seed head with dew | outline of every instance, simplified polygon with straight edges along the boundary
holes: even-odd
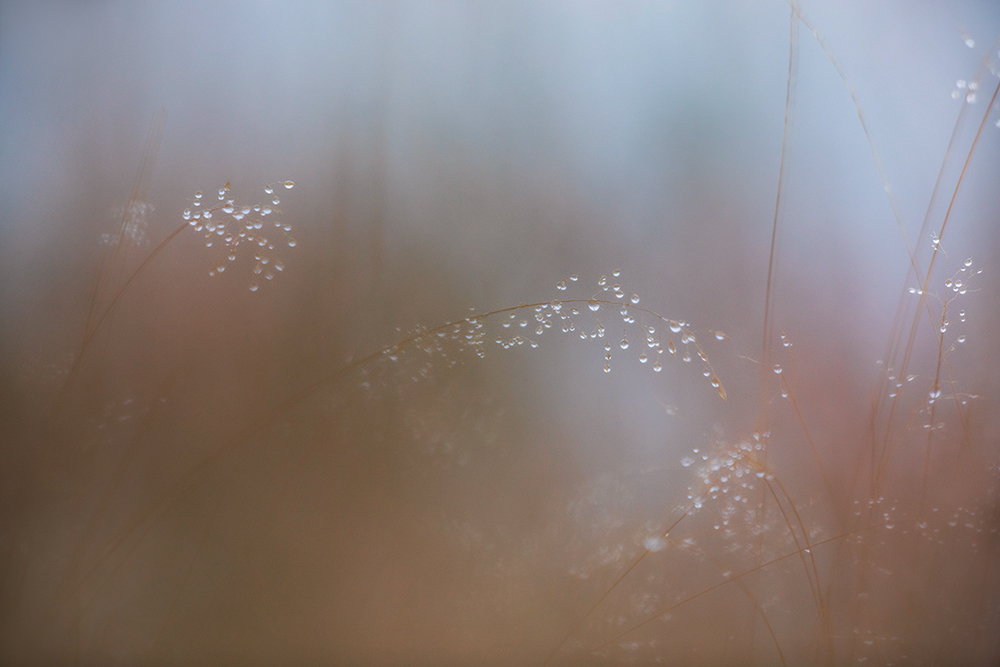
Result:
[[[628,354],[657,374],[664,368],[661,359],[667,349],[674,357],[679,346],[684,361],[701,360],[702,374],[721,398],[726,399],[726,391],[697,340],[691,325],[683,320],[667,318],[648,308],[639,306],[639,296],[633,291],[627,301],[619,301],[625,294],[620,285],[615,285],[615,300],[604,298],[600,290],[595,295],[569,295],[543,302],[527,303],[462,318],[434,328],[418,327],[401,340],[382,350],[378,356],[385,361],[396,364],[413,364],[407,371],[415,380],[428,375],[435,360],[450,367],[469,354],[483,359],[492,350],[537,349],[545,339],[561,334],[587,341],[601,342],[603,349],[602,367],[605,373],[611,373],[621,354]],[[580,281],[575,274],[568,279],[556,282],[556,289],[563,293]],[[609,330],[618,331],[620,326],[621,335],[614,347],[622,351],[613,356]],[[602,318],[602,312],[609,312],[607,326]],[[365,386],[371,388],[371,378],[365,378]],[[597,287],[603,287],[607,279],[601,278]],[[622,272],[616,269],[614,276],[619,278]],[[620,324],[609,321],[621,317]],[[715,336],[716,341],[726,338]]]
[[[298,242],[291,236],[292,226],[280,218],[281,211],[275,207],[281,202],[275,192],[276,187],[291,189],[295,184],[289,180],[266,185],[264,191],[270,201],[250,204],[241,203],[229,197],[232,186],[228,181],[217,193],[217,201],[209,203],[201,191],[196,192],[191,202],[191,207],[184,210],[182,216],[194,231],[203,233],[206,247],[221,249],[221,257],[209,271],[209,276],[215,276],[223,273],[242,256],[252,255],[253,264],[249,290],[255,293],[264,284],[273,280],[284,271],[283,248],[295,248]]]

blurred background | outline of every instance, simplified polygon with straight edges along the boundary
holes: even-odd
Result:
[[[0,3],[0,657],[9,664],[271,664],[277,661],[366,664],[835,663],[950,658],[990,665],[998,656],[997,480],[1000,251],[996,90],[1000,12],[993,2],[806,2],[798,5],[828,51],[782,1],[690,3]],[[207,206],[229,182],[235,204],[273,206],[273,279],[262,279],[246,243],[233,262],[182,217],[200,191]],[[819,563],[791,557],[715,590],[724,579],[800,548],[790,524],[759,485],[742,511],[699,485],[742,464],[775,474],[813,541],[869,527],[816,552]],[[724,402],[695,362],[664,355],[662,373],[639,361],[650,325],[665,346],[668,327],[647,312],[626,323],[613,306],[591,313],[584,300],[617,298],[598,283],[603,275],[656,314],[686,322],[728,392]],[[364,360],[424,328],[552,298],[567,302],[564,312],[526,310],[483,317],[483,360],[464,345],[470,324],[448,327],[429,354],[416,343]],[[763,352],[765,297],[786,115],[790,42],[797,62],[784,160],[767,353]],[[963,178],[927,285],[923,276],[961,173]],[[769,442],[751,462],[731,452]],[[901,351],[920,312],[904,371]],[[519,331],[529,343],[502,348]]]

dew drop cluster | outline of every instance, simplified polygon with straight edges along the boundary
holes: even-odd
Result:
[[[181,215],[194,231],[203,234],[206,247],[220,250],[219,259],[209,271],[210,276],[221,275],[241,257],[252,256],[252,267],[248,287],[251,292],[259,291],[261,286],[274,279],[284,271],[285,265],[281,256],[285,248],[295,248],[298,242],[291,236],[292,226],[281,220],[276,207],[281,201],[275,193],[276,188],[292,189],[295,184],[291,181],[283,181],[265,186],[264,191],[268,198],[264,203],[243,204],[230,197],[231,182],[218,189],[216,200],[209,202],[201,191],[196,192],[189,207]]]
[[[684,321],[667,318],[639,305],[640,296],[601,276],[594,294],[580,294],[577,298],[560,297],[549,301],[516,306],[466,318],[432,330],[415,330],[402,342],[384,350],[384,358],[391,362],[405,360],[404,351],[419,350],[423,370],[414,374],[426,373],[435,360],[448,366],[454,364],[462,352],[471,352],[478,357],[485,357],[490,349],[537,348],[544,339],[561,334],[589,342],[601,342],[603,349],[602,370],[610,374],[622,356],[637,361],[657,374],[663,370],[665,355],[689,363],[697,359],[702,364],[702,374],[721,397],[726,398],[726,392],[699,344],[690,324]],[[559,293],[567,292],[572,284],[581,282],[576,274],[554,284]],[[727,337],[720,332],[709,332],[718,341]],[[621,270],[614,270],[612,278],[621,278]]]

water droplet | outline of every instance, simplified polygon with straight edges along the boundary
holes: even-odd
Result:
[[[574,282],[578,281],[578,275],[574,274],[572,275],[571,275],[569,279]]]
[[[600,303],[596,300],[592,299],[588,302],[588,306],[591,311],[598,311],[600,307]]]
[[[536,335],[542,335],[544,331],[544,326],[540,325],[536,327],[535,331]]]
[[[271,186],[267,186],[264,188],[264,192],[269,195],[273,194],[273,189]]]
[[[694,464],[694,459],[690,456],[682,458],[680,462],[683,467],[689,467]]]
[[[290,189],[294,187],[294,182],[289,180],[290,181],[285,181],[283,184],[286,189]]]
[[[225,268],[227,268],[223,265],[219,265],[221,266],[216,267],[216,271],[220,273],[225,271]]]
[[[562,280],[558,282],[556,286],[558,290],[565,290],[567,289],[567,285],[565,280]]]
[[[964,263],[965,268],[966,267],[970,267],[971,266],[973,262],[972,258],[968,258]]]
[[[968,104],[972,104],[976,102],[977,96],[975,92],[970,92],[966,94],[965,100]]]
[[[265,216],[271,213],[272,209],[268,207],[264,207],[261,211],[261,216]]]
[[[621,348],[623,350],[628,348],[629,344],[626,338],[623,338],[620,344]]]
[[[251,282],[249,285],[249,289],[251,292],[255,292],[259,289],[259,285],[255,282]]]
[[[663,369],[659,361],[657,359],[656,363],[655,361],[652,368],[654,372],[659,372]]]
[[[606,373],[610,373],[611,369],[611,368],[610,364],[605,364],[604,368],[604,372]]]
[[[230,214],[234,212],[234,208],[229,205],[222,207],[222,211],[226,213]]]
[[[294,238],[290,238],[289,237],[288,242],[289,247],[294,247],[298,244],[297,243]]]
[[[209,219],[212,217],[212,213],[210,210],[206,210],[203,214],[203,218],[205,219]]]
[[[612,275],[615,277],[620,277],[621,273],[621,270],[619,269],[615,269]]]
[[[963,335],[958,336],[956,340],[957,343],[964,343],[966,340],[966,335],[962,334]]]
[[[971,49],[975,47],[975,42],[973,38],[969,37],[967,38],[966,38],[964,42],[967,47]]]
[[[779,364],[775,364],[773,369],[776,374],[780,374],[782,372],[782,368]]]
[[[717,331],[716,330],[715,335],[716,339],[721,341],[721,340],[725,340],[726,336],[723,332]]]
[[[274,274],[270,272],[264,275],[267,280],[271,280],[274,278]]]
[[[681,331],[681,327],[679,323],[671,320],[668,323],[670,330],[675,333],[679,333]]]
[[[645,353],[641,353],[643,354],[640,354],[639,359],[640,363],[646,363],[648,359],[647,355]]]
[[[633,293],[630,294],[630,300],[632,304],[636,304],[639,303],[640,299],[638,295],[633,292]]]
[[[203,195],[201,191],[199,191],[195,193],[195,199],[201,199]]]

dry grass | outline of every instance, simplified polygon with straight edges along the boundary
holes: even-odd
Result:
[[[849,73],[810,19],[793,6],[789,19],[786,97],[780,158],[766,166],[777,178],[767,256],[752,256],[761,282],[731,288],[759,305],[748,323],[705,306],[696,325],[660,308],[686,280],[679,271],[668,286],[632,286],[628,271],[559,276],[551,294],[513,305],[455,311],[472,294],[498,294],[456,284],[434,249],[394,255],[386,229],[385,192],[365,225],[346,206],[290,237],[304,180],[281,203],[282,180],[265,187],[266,200],[245,205],[231,184],[154,219],[146,205],[166,119],[155,119],[135,185],[99,262],[72,357],[49,382],[24,382],[10,436],[3,452],[9,465],[4,547],[0,657],[23,664],[355,663],[360,664],[995,664],[1000,657],[1000,497],[995,386],[975,375],[976,363],[996,348],[969,334],[998,323],[981,289],[994,267],[961,253],[953,228],[992,224],[961,206],[996,150],[997,43],[960,89],[979,98],[962,106],[915,235]],[[830,299],[825,280],[806,300],[792,301],[795,254],[782,239],[797,224],[795,154],[799,60],[807,42],[821,53],[857,114],[891,223],[905,254],[905,274],[867,280],[872,291],[898,292],[896,311],[874,344],[867,367],[843,356],[848,329],[806,325],[793,305]],[[386,188],[383,154],[367,187]],[[408,316],[446,323],[393,330]]]

